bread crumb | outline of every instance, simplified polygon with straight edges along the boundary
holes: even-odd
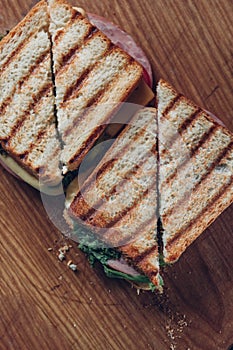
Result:
[[[71,270],[75,272],[76,270],[77,272],[77,265],[73,264],[72,264],[69,266]]]
[[[58,256],[58,258],[61,262],[62,261],[65,259],[65,256],[61,251]]]
[[[77,265],[72,262],[72,260],[70,260],[67,264],[67,265],[71,270],[75,272],[76,270],[77,272]]]

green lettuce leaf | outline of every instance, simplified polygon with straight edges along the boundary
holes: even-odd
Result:
[[[119,260],[121,256],[121,253],[112,248],[106,247],[106,244],[100,241],[87,229],[82,227],[75,223],[74,226],[74,230],[76,238],[79,243],[79,249],[86,254],[91,265],[93,267],[96,262],[99,262],[103,267],[105,274],[108,276],[106,277],[123,279],[138,283],[148,284],[148,286],[153,292],[157,287],[151,282],[147,276],[143,275],[139,275],[133,276],[113,269],[106,264],[111,259]],[[163,285],[162,277],[159,284]]]

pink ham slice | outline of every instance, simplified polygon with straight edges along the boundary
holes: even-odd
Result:
[[[218,123],[218,124],[223,126],[224,128],[225,126],[225,125],[219,118],[209,111],[207,110],[205,110],[206,113],[212,117],[214,121]]]
[[[140,273],[139,273],[131,266],[122,258],[119,259],[121,260],[108,260],[107,265],[111,268],[115,270],[129,275],[135,277],[140,275]]]

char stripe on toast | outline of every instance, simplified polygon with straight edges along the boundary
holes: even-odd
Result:
[[[52,89],[52,84],[50,83],[46,83],[38,92],[38,94],[33,98],[33,102],[30,103],[27,109],[28,110],[23,111],[24,116],[19,116],[19,117],[15,122],[15,123],[12,127],[11,135],[10,133],[4,140],[8,141],[7,143],[7,147],[8,151],[14,151],[14,150],[15,145],[12,150],[11,148],[13,143],[14,144],[14,138],[17,137],[17,133],[21,130],[26,123],[29,117],[31,111],[33,111],[36,109],[37,105],[41,103],[41,99]],[[47,118],[46,116],[46,120],[47,122]]]
[[[8,69],[9,66],[11,62],[17,60],[18,56],[20,56],[27,45],[31,38],[37,34],[37,29],[35,29],[26,39],[25,41],[19,42],[18,46],[12,51],[10,55],[9,54],[7,59],[1,67],[0,72],[0,73],[5,71],[4,70]]]
[[[163,117],[165,117],[166,114],[169,113],[170,109],[171,111],[172,109],[179,101],[181,97],[181,94],[175,94],[173,98],[168,105],[167,105],[165,110],[163,111],[162,116]]]
[[[154,153],[154,147],[150,148],[151,146],[145,151],[142,154],[138,155],[134,145],[141,142],[144,142],[144,138],[153,137],[150,131],[150,123],[144,125],[130,124],[126,129],[121,132],[123,137],[127,130],[132,129],[132,134],[130,138],[125,142],[120,143],[120,147],[115,147],[114,151],[111,152],[110,159],[105,158],[105,162],[90,177],[85,183],[82,188],[82,194],[80,191],[77,195],[72,204],[72,208],[79,211],[79,216],[83,218],[89,217],[93,211],[90,207],[85,201],[86,189],[90,194],[90,191],[94,191],[95,184],[100,183],[105,180],[108,176],[118,170],[119,159],[123,159],[125,155],[125,161],[128,161],[128,157],[132,156],[133,149],[138,158],[138,162],[142,162],[143,165],[142,160],[146,160],[145,156],[148,152]],[[120,177],[117,177],[118,181],[112,183],[105,189],[104,196],[108,196],[111,192],[122,180],[126,178],[129,173],[132,169],[121,169]],[[94,199],[93,194],[92,193],[91,203],[91,207],[95,208],[99,207],[99,198]],[[131,167],[133,164],[133,169],[138,163],[132,162]],[[86,199],[90,199],[89,197]]]
[[[157,249],[156,230],[157,224],[156,217],[150,217],[146,220],[141,220],[138,226],[134,225],[134,226],[130,228],[131,230],[129,238],[121,229],[120,234],[124,237],[120,239],[112,242],[127,256],[131,256],[134,261],[142,259],[146,256],[147,252]],[[109,241],[109,236],[106,236],[106,241]],[[143,241],[146,243],[143,247],[141,243]],[[124,221],[128,220],[130,218],[124,218]],[[135,207],[135,212],[137,210]],[[105,235],[104,238],[105,240]]]
[[[101,33],[94,27],[90,27],[85,36],[81,44],[79,42],[66,53],[62,56],[61,60],[61,64],[60,68],[56,71],[57,76],[64,74],[64,73],[72,62],[75,60],[76,55],[78,55],[81,51],[83,47],[84,44],[86,44],[96,36],[97,36]]]
[[[5,97],[5,99],[1,102],[0,107],[0,112],[2,116],[5,113],[6,109],[12,102],[13,98],[15,94],[20,92],[22,87],[29,79],[31,75],[35,73],[39,70],[38,67],[40,67],[40,64],[47,60],[50,55],[49,50],[46,50],[36,61],[34,65],[31,66],[25,76],[21,77],[20,79],[15,85],[13,89],[10,93],[9,96]]]
[[[211,164],[210,164],[209,168],[207,168],[205,173],[201,176],[199,180],[192,189],[193,192],[198,192],[198,189],[202,182],[214,171],[216,167],[220,164],[221,160],[226,158],[228,153],[230,153],[233,146],[233,145],[232,141],[231,143],[227,148],[223,149],[221,153],[220,153],[215,161]],[[164,218],[169,217],[169,214],[170,216],[174,210],[175,212],[176,207],[181,206],[187,201],[187,197],[190,195],[190,191],[188,191],[184,193],[183,197],[179,199],[175,206],[168,209],[163,213]],[[164,219],[164,222],[166,222],[166,219]]]
[[[175,168],[173,173],[172,173],[165,179],[164,184],[170,184],[173,179],[177,176],[179,176],[179,172],[188,164],[189,165],[193,158],[198,155],[202,146],[205,146],[205,143],[209,144],[208,143],[208,142],[219,127],[215,125],[213,125],[209,131],[203,134],[201,139],[200,139],[198,144],[190,150],[189,157],[187,157],[180,163],[179,164],[177,168]],[[223,157],[226,151],[226,149],[225,148],[211,165],[210,163],[209,169],[211,169],[215,166],[218,161],[218,160],[220,156],[220,161],[223,154]],[[165,154],[164,152],[163,155]],[[191,165],[192,167],[192,162]]]
[[[65,94],[64,99],[60,107],[62,108],[67,106],[67,102],[68,104],[70,99],[71,100],[79,96],[79,94],[84,86],[85,89],[85,84],[90,80],[93,75],[93,70],[98,67],[101,63],[101,61],[97,62],[96,62],[90,67],[85,71],[83,73],[73,86],[69,87]],[[105,94],[109,87],[111,87],[118,82],[118,77],[116,76],[104,86],[98,90],[87,100],[85,105],[83,107],[85,110],[86,108],[85,113],[80,114],[83,118],[87,112],[88,114],[88,108],[93,105],[99,103],[97,102],[101,100],[101,97]],[[112,54],[114,50],[114,49],[105,52],[105,57]],[[129,59],[122,68],[127,70],[127,66],[131,63]],[[74,120],[74,126],[78,125],[77,121],[81,119],[79,116],[78,118]]]
[[[212,197],[210,201],[208,202],[208,206],[202,209],[195,218],[191,221],[185,226],[180,229],[180,231],[177,231],[176,235],[172,238],[169,242],[170,245],[174,244],[175,241],[177,241],[184,231],[190,228],[196,224],[198,223],[198,221],[202,216],[205,212],[209,210],[209,207],[213,206],[217,201],[224,193],[226,190],[231,188],[233,183],[233,176],[231,176],[228,182],[221,186],[221,187],[216,195]]]
[[[53,40],[57,45],[62,39],[62,38],[64,35],[67,28],[65,26],[64,30],[57,31],[56,35],[54,36]],[[67,27],[69,27],[71,22],[74,23],[75,21],[80,19],[80,17],[83,18],[82,14],[77,11],[74,11],[72,15],[69,22],[67,23]],[[91,29],[92,31],[92,28]]]
[[[10,32],[10,34],[5,37],[1,40],[1,51],[0,55],[1,59],[1,64],[0,71],[5,70],[7,62],[13,59],[13,55],[18,51],[20,46],[25,44],[35,34],[37,30],[42,28],[47,29],[48,25],[47,19],[45,15],[45,9],[46,3],[43,1],[41,1],[33,7],[28,15],[14,28]]]
[[[182,133],[183,131],[187,129],[188,126],[192,123],[198,118],[200,113],[202,113],[201,109],[200,108],[196,108],[198,109],[192,113],[179,127],[178,129],[178,133]]]
[[[179,204],[182,199],[187,199],[187,196],[190,192],[195,190],[198,186],[215,168],[219,163],[225,156],[232,144],[231,142],[230,135],[222,133],[222,127],[219,126],[213,134],[211,135],[212,139],[207,139],[205,144],[197,150],[195,155],[187,161],[183,167],[181,164],[177,170],[176,174],[172,177],[170,182],[162,181],[161,177],[161,189],[167,193],[166,201],[162,202],[161,211],[162,215],[166,214],[166,209],[164,212],[164,205],[167,209],[168,202],[170,207],[174,208],[174,205]],[[223,146],[222,150],[221,148],[216,150],[215,147],[216,142],[219,142],[219,138],[221,141]],[[189,179],[189,184],[186,186],[183,185],[185,180]],[[178,187],[181,190],[174,197],[174,194],[177,190]],[[208,156],[208,164],[206,161],[206,156]],[[205,167],[202,166],[205,164]],[[220,138],[221,136],[222,140]]]

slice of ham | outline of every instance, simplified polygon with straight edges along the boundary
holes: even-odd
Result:
[[[135,277],[140,275],[133,267],[128,264],[126,260],[125,261],[122,257],[118,260],[114,260],[112,259],[107,261],[107,265],[111,268],[115,270],[129,275]]]
[[[88,17],[91,23],[104,33],[113,43],[121,48],[125,51],[137,61],[141,64],[144,69],[143,77],[148,86],[152,88],[153,80],[152,69],[149,61],[146,55],[142,49],[138,46],[130,35],[125,32],[119,27],[106,19],[97,15],[91,13],[87,13]]]

